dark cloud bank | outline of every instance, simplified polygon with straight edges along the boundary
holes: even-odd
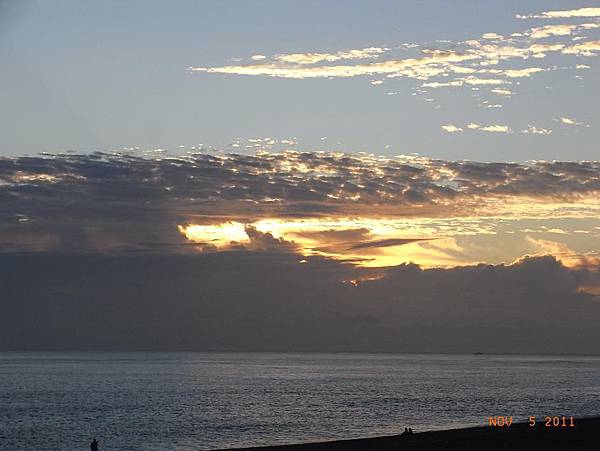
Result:
[[[598,285],[598,268],[566,268],[552,257],[527,258],[515,264],[424,270],[413,264],[378,270],[354,267],[351,263],[311,257],[304,264],[293,248],[253,229],[249,232],[253,247],[220,253],[199,254],[177,230],[177,224],[223,218],[269,214],[297,216],[323,214],[354,208],[392,207],[401,213],[403,207],[414,204],[435,205],[441,199],[452,199],[487,193],[527,193],[531,195],[571,196],[600,188],[599,163],[485,164],[435,161],[415,166],[394,162],[367,164],[352,157],[321,154],[296,154],[293,159],[314,170],[309,175],[297,172],[280,156],[232,156],[225,159],[207,155],[178,159],[149,160],[141,158],[98,154],[0,160],[0,350],[45,349],[351,351],[600,353],[600,299],[579,289]],[[359,205],[340,194],[340,183],[345,193],[361,192],[363,199]],[[455,179],[444,181],[439,177],[451,168]]]
[[[196,256],[166,255],[111,256],[105,255],[6,254],[0,256],[2,307],[0,315],[0,347],[4,349],[234,350],[289,351],[389,351],[567,353],[598,353],[600,310],[600,299],[577,290],[600,274],[565,268],[552,257],[529,258],[510,266],[484,266],[423,270],[411,264],[388,269],[383,278],[353,285],[341,281],[368,275],[367,270],[314,257],[301,264],[293,254],[235,251]]]

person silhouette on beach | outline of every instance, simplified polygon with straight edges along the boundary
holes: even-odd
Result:
[[[93,451],[98,451],[98,442],[95,437],[90,445],[90,450]]]

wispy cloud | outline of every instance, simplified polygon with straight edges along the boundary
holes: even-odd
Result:
[[[463,65],[476,63],[480,66],[496,66],[502,61],[515,58],[525,59],[532,58],[544,58],[549,51],[584,56],[594,56],[600,49],[600,41],[588,41],[572,45],[560,43],[537,43],[519,47],[501,42],[492,44],[475,40],[467,40],[464,51],[429,49],[423,49],[421,57],[413,58],[390,59],[368,63],[357,63],[340,65],[318,64],[334,62],[340,60],[356,60],[379,57],[390,49],[376,47],[332,53],[302,53],[277,55],[270,59],[263,55],[254,55],[250,58],[259,64],[235,65],[210,67],[194,66],[188,69],[193,72],[198,72],[300,79],[313,78],[331,78],[381,75],[389,78],[402,77],[424,80],[441,76],[468,74],[468,76],[454,80],[433,83],[430,87],[453,86],[483,84],[505,84],[509,82],[505,79],[493,79],[477,77],[474,73],[492,73],[509,79],[527,77],[549,69],[540,67],[532,67],[520,69],[477,69]],[[547,28],[533,29],[531,34],[537,37],[556,35],[560,36],[577,27],[564,26],[563,28]],[[595,24],[586,24],[587,28],[595,27]]]
[[[518,69],[504,69],[506,70],[498,69],[487,69],[477,71],[483,73],[499,74],[505,77],[510,78],[528,78],[532,75],[541,72],[547,71],[548,69],[537,67],[528,67],[530,68]]]
[[[190,72],[298,79],[330,79],[356,77],[373,77],[368,82],[373,86],[382,85],[386,79],[391,83],[398,78],[417,80],[421,83],[413,89],[412,95],[421,95],[428,103],[433,98],[426,93],[431,89],[454,89],[479,92],[477,99],[478,106],[490,109],[498,109],[504,106],[480,97],[490,93],[509,97],[517,95],[523,83],[544,72],[568,69],[580,70],[590,66],[583,64],[557,66],[540,64],[550,53],[565,58],[574,57],[595,57],[600,51],[600,41],[590,39],[590,33],[600,28],[600,23],[578,23],[548,24],[505,35],[494,32],[483,33],[480,38],[454,42],[438,40],[434,49],[430,46],[405,43],[395,47],[375,46],[347,50],[286,53],[271,55],[256,54],[251,57],[249,64],[236,64],[210,67],[194,66],[189,68]],[[600,8],[581,8],[565,11],[551,11],[517,17],[524,18],[597,18]],[[476,125],[472,130],[500,133],[511,133],[511,128],[501,125]],[[523,133],[544,135],[543,129],[528,128],[522,127]],[[402,93],[401,89],[390,89],[379,93],[394,96]],[[513,64],[535,59],[536,63],[521,68]],[[450,133],[459,132],[445,125],[441,128]],[[433,108],[441,108],[438,103]]]
[[[445,131],[449,133],[453,133],[462,132],[463,130],[463,128],[455,126],[456,125],[450,124],[446,124],[448,125],[442,125],[441,128]]]
[[[513,95],[513,92],[509,90],[505,89],[495,88],[496,89],[492,89],[491,92],[496,94],[505,96],[509,96]]]
[[[563,124],[577,126],[585,125],[584,123],[576,120],[572,118],[566,117],[560,117],[558,120]]]
[[[600,52],[600,40],[596,40],[594,41],[589,41],[574,45],[566,48],[562,50],[562,53],[588,57],[596,56],[597,52]]]
[[[501,39],[504,37],[494,32],[490,32],[489,33],[485,33],[481,36],[483,39],[496,40]]]
[[[307,61],[300,63],[287,64],[269,63],[254,65],[243,65],[215,67],[190,67],[189,71],[196,72],[247,75],[301,79],[310,78],[351,77],[370,75],[385,75],[389,77],[396,77],[405,76],[410,78],[425,79],[445,72],[445,67],[455,63],[477,58],[477,56],[450,51],[433,50],[424,52],[424,56],[417,58],[412,58],[353,65],[323,65],[315,66]]]
[[[525,129],[521,130],[521,133],[528,134],[544,135],[548,135],[552,133],[552,131],[553,130],[540,127],[530,125]]]
[[[600,17],[600,8],[592,7],[585,7],[577,9],[569,10],[564,10],[550,11],[544,12],[537,14],[521,15],[517,15],[516,18],[523,19],[529,19],[538,18],[545,19],[568,18],[593,17]]]
[[[496,85],[511,84],[511,82],[507,80],[499,79],[486,78],[482,78],[474,76],[468,76],[459,80],[465,83],[465,84],[479,86]]]
[[[272,59],[286,63],[306,65],[310,65],[322,62],[333,62],[341,60],[355,60],[375,58],[391,49],[387,48],[379,47],[369,47],[362,49],[356,49],[334,52],[336,53],[305,53],[283,54],[274,56]]]
[[[482,125],[472,122],[467,125],[468,129],[481,131],[485,132],[500,133],[512,133],[512,129],[506,125],[497,124],[487,125]]]
[[[524,33],[526,35],[534,39],[541,39],[553,36],[566,36],[571,35],[579,31],[599,28],[600,24],[592,23],[588,23],[586,24],[563,24],[549,25],[533,28]]]
[[[450,87],[460,87],[464,85],[464,81],[462,80],[452,80],[454,81],[446,82],[432,82],[424,83],[420,86],[422,87],[429,88]]]

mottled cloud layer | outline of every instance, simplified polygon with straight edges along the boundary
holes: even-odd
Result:
[[[198,153],[182,156],[147,158],[124,154],[58,155],[1,159],[0,164],[1,229],[0,251],[7,252],[32,251],[126,253],[138,252],[175,253],[230,251],[239,249],[295,253],[302,256],[319,255],[369,266],[386,266],[412,261],[429,266],[451,266],[487,262],[511,261],[525,254],[545,254],[543,247],[525,239],[529,236],[560,244],[563,260],[572,266],[599,250],[593,246],[600,234],[600,206],[597,201],[600,190],[600,162],[533,162],[529,164],[458,162],[412,156],[389,158],[338,153],[263,152],[253,155],[215,155]],[[500,234],[517,234],[520,240],[512,246],[498,247],[493,239],[483,238]],[[553,227],[547,228],[549,221],[558,221]],[[552,230],[565,230],[559,237]]]

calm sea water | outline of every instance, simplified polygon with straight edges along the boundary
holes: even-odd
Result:
[[[514,419],[548,415],[600,415],[600,358],[580,357],[456,355],[271,354],[159,353],[46,353],[40,354],[0,353],[0,449],[9,451],[32,450],[88,450],[91,438],[98,437],[102,450],[194,450],[359,437],[397,433],[409,425],[418,431],[483,424],[488,415],[514,415]]]

